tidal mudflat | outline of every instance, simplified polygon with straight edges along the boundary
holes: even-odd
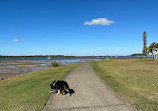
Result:
[[[79,63],[85,62],[98,61],[102,59],[77,59],[61,60],[50,60],[52,59],[48,60],[46,59],[44,60],[0,60],[0,78],[6,79],[17,76],[18,75],[26,73],[31,72],[37,71],[50,68],[52,67],[51,64],[51,62],[55,61],[59,63],[61,65],[66,65],[70,64]]]
[[[48,61],[40,60],[3,60],[1,61],[0,62],[0,78],[7,79],[11,77],[12,77],[22,74],[30,72],[39,71],[37,70],[47,69],[51,67],[51,65]]]

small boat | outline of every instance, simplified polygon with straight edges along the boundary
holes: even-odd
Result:
[[[51,59],[50,54],[49,57],[46,59]]]

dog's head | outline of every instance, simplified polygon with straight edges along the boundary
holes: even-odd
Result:
[[[52,84],[50,84],[52,90],[55,89],[56,89],[56,81],[57,83],[56,79],[55,82],[54,80]]]

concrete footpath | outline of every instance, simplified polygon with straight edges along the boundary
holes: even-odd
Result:
[[[94,71],[92,66],[91,63],[84,63],[80,65],[72,70],[67,76],[64,80],[67,81],[71,89],[72,89],[76,92],[69,97],[67,96],[69,95],[62,95],[64,96],[58,95],[51,95],[45,107],[44,107],[43,111],[137,111],[127,103],[124,101],[103,82]]]

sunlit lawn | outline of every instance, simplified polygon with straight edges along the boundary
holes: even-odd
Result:
[[[152,59],[121,59],[119,60],[101,61],[97,62],[93,62],[93,66],[95,70],[104,81],[115,91],[122,97],[127,101],[133,106],[137,109],[141,111],[158,111],[158,62],[152,61]]]
[[[26,74],[21,75],[16,77],[9,80],[0,81],[0,111],[37,111],[41,110],[48,98],[50,89],[50,83],[55,80],[60,80],[64,78],[68,72],[78,65],[79,64],[74,64],[72,65],[68,65],[57,67],[52,68],[45,70],[43,70]]]

